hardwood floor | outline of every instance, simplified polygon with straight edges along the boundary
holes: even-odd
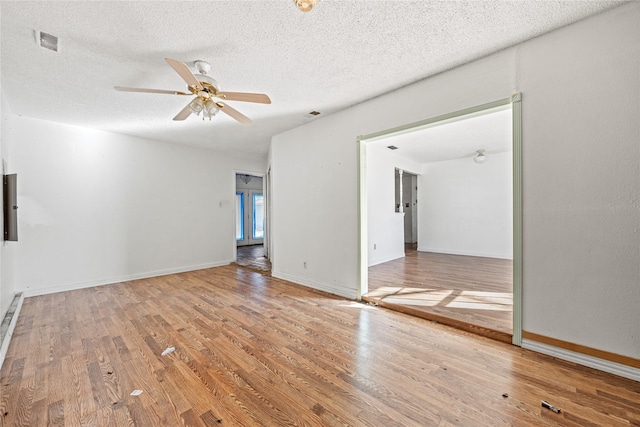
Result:
[[[237,260],[235,264],[255,270],[264,274],[270,275],[271,269],[271,262],[264,255],[264,245],[250,245],[246,246],[237,246]]]
[[[512,260],[422,252],[418,252],[414,248],[406,247],[406,257],[369,267],[369,293],[362,299],[376,304],[476,333],[506,342],[511,342],[513,309],[512,276]]]
[[[0,426],[86,425],[91,426],[284,426],[295,425],[318,426],[640,426],[640,383],[635,382],[393,311],[338,298],[232,265],[223,267],[35,297],[26,298],[0,376]],[[558,414],[541,407],[542,399],[562,409]],[[176,347],[174,352],[161,356],[168,347]]]

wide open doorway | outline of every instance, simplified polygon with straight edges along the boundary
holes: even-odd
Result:
[[[360,138],[361,282],[362,299],[519,345],[521,340],[521,302],[520,109],[519,95],[508,99],[458,112]],[[398,212],[397,195],[383,181],[394,179],[385,169],[398,174],[398,170],[417,176],[417,245],[405,245],[404,212]]]

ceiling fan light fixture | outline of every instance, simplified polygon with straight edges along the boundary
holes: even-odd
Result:
[[[203,100],[199,97],[197,97],[191,101],[189,105],[190,108],[193,113],[197,115],[205,108],[205,104]]]
[[[318,0],[293,0],[296,5],[300,11],[305,12],[307,12],[311,11],[316,4]]]
[[[219,108],[213,100],[210,99],[204,102],[204,111],[205,111],[204,115],[206,115],[210,119],[214,116],[219,112]]]

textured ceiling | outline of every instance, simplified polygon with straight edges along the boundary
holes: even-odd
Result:
[[[429,1],[321,0],[312,12],[300,13],[291,0],[261,1],[166,1],[112,2],[90,1],[1,2],[1,86],[13,114],[220,150],[266,155],[271,136],[314,120],[304,116],[313,109],[321,112],[321,117],[594,14],[621,4],[616,1],[529,1]],[[163,58],[174,58],[191,65],[199,59],[211,62],[211,74],[225,91],[266,92],[274,102],[270,105],[228,102],[255,122],[244,127],[221,113],[209,123],[193,116],[181,123],[171,120],[189,101],[183,96],[118,92],[112,88],[117,85],[185,91],[185,84]],[[35,29],[60,37],[60,51],[56,53],[41,48],[36,44]]]

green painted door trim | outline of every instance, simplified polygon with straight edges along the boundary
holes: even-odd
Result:
[[[520,93],[516,93],[511,96],[512,120],[512,137],[513,177],[512,182],[513,190],[513,322],[512,343],[517,346],[522,346],[522,339],[523,283],[523,227],[522,186],[522,107],[521,103],[522,97]]]
[[[358,225],[357,234],[358,244],[357,255],[359,264],[358,269],[356,292],[356,300],[361,300],[362,295],[368,291],[368,250],[367,227],[367,194],[366,171],[366,147],[367,143],[388,137],[424,129],[488,113],[492,110],[499,110],[510,106],[512,111],[513,201],[513,334],[512,343],[521,347],[522,339],[522,131],[521,93],[514,93],[511,97],[430,118],[381,131],[357,137],[358,163]]]
[[[366,141],[358,139],[357,143],[358,157],[358,180],[357,184],[358,192],[357,196],[358,202],[358,216],[357,239],[358,245],[357,249],[358,269],[356,289],[356,299],[360,302],[363,294],[368,293],[368,217],[367,210],[368,200],[367,196],[366,163]]]

